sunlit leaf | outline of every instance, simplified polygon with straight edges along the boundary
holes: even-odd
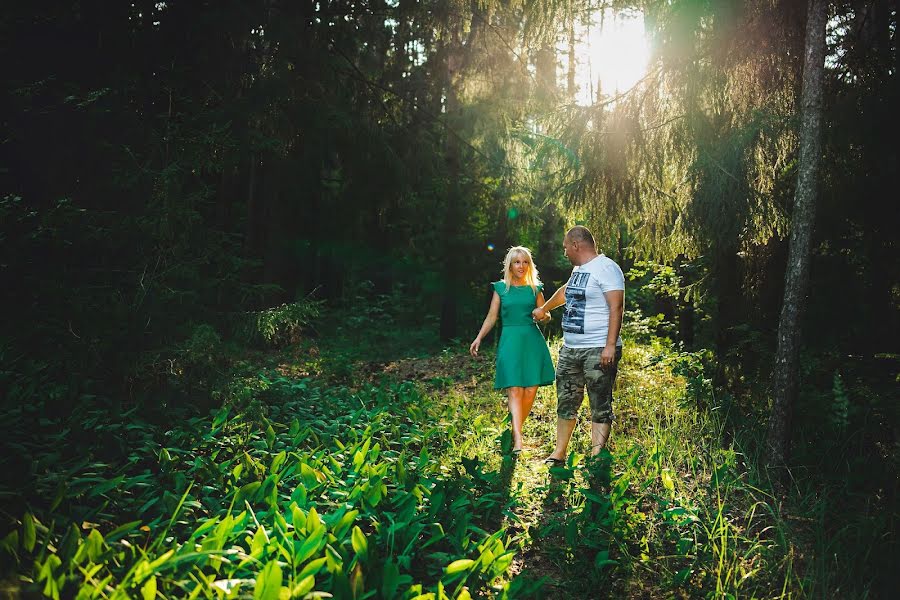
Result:
[[[352,530],[351,539],[352,546],[355,552],[363,559],[367,556],[368,548],[368,543],[365,535],[358,526],[354,526]]]
[[[446,574],[452,574],[464,571],[470,569],[475,563],[475,561],[470,559],[460,559],[450,563],[445,569]]]
[[[279,600],[282,581],[282,570],[276,561],[269,561],[258,575],[254,590],[254,600]]]

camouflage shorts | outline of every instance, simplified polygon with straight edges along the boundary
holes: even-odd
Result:
[[[607,369],[600,368],[600,358],[603,348],[571,348],[563,346],[560,350],[556,373],[557,399],[558,397],[557,416],[562,419],[575,419],[583,401],[585,388],[589,397],[592,423],[613,423],[612,399],[612,392],[622,351],[621,347],[617,347],[615,364]]]

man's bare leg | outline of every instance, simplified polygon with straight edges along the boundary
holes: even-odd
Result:
[[[565,460],[567,453],[568,444],[577,422],[577,419],[566,419],[558,418],[557,421],[556,447],[548,459]]]
[[[591,455],[596,456],[606,445],[611,433],[611,424],[607,423],[597,423],[591,422]]]

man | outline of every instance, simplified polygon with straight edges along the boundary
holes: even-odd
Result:
[[[557,434],[555,451],[544,461],[550,464],[564,464],[570,439],[576,424],[577,413],[582,403],[586,386],[591,410],[591,456],[597,455],[609,439],[613,417],[612,404],[612,392],[622,348],[620,333],[623,317],[624,295],[624,276],[620,267],[605,255],[598,254],[593,236],[587,228],[578,225],[568,231],[563,242],[565,256],[574,266],[570,279],[541,306],[533,310],[534,320],[542,320],[549,311],[565,303],[566,308],[562,321],[564,344],[560,351],[557,367]]]

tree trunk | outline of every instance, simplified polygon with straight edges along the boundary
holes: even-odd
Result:
[[[461,192],[459,179],[461,174],[460,164],[461,160],[459,142],[455,134],[459,130],[460,106],[456,86],[457,73],[462,65],[462,50],[458,35],[454,35],[447,54],[446,73],[446,120],[449,128],[446,134],[445,157],[448,180],[447,200],[441,235],[443,241],[446,270],[442,279],[442,291],[440,321],[440,337],[444,342],[456,337],[457,325],[457,298],[459,290],[458,285],[461,258],[458,253],[458,245],[456,241],[459,231]]]
[[[568,32],[568,57],[567,80],[567,95],[570,101],[574,101],[577,93],[576,82],[576,73],[577,67],[576,48],[575,17],[574,13],[569,15]]]
[[[789,459],[792,415],[794,402],[799,388],[799,357],[800,317],[804,308],[809,276],[809,268],[819,173],[821,162],[825,43],[827,8],[826,0],[808,0],[804,67],[801,98],[802,117],[800,135],[799,171],[793,211],[788,262],[785,278],[785,289],[778,330],[778,341],[774,369],[774,395],[768,435],[768,463],[770,467],[783,467]]]

